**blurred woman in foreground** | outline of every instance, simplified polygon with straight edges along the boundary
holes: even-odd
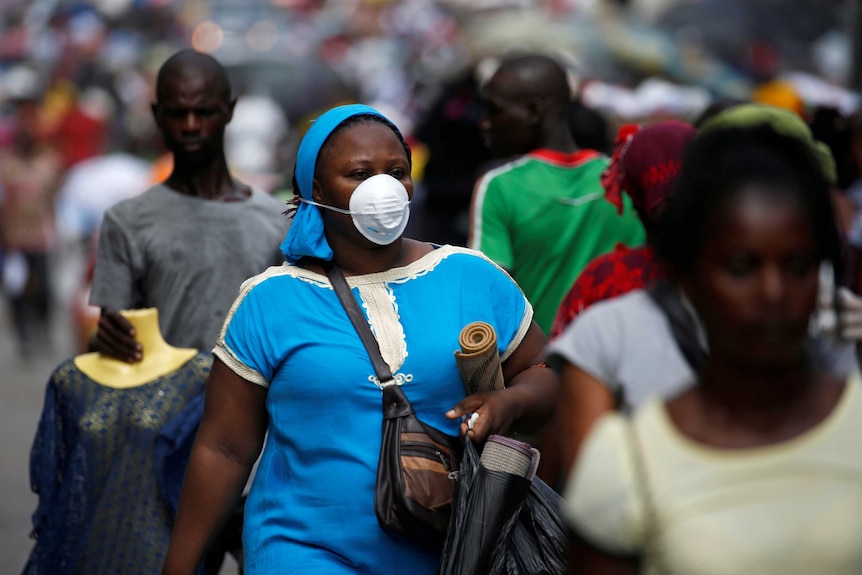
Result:
[[[629,417],[615,413],[602,417],[587,437],[566,488],[567,512],[574,529],[570,573],[613,574],[645,572],[728,574],[858,573],[862,568],[862,533],[856,528],[862,509],[862,450],[857,439],[862,431],[862,397],[857,374],[844,382],[811,368],[804,343],[810,317],[815,308],[819,263],[828,260],[841,271],[839,242],[826,182],[805,144],[764,127],[716,129],[695,139],[687,156],[657,249],[700,316],[711,354],[698,384],[669,400],[651,399]]]

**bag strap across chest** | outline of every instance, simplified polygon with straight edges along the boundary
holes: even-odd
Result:
[[[364,315],[354,297],[340,268],[334,262],[330,262],[325,266],[327,275],[333,288],[363,344],[369,356],[381,387],[391,387],[384,385],[394,379],[390,369],[383,358],[378,343],[370,329]]]

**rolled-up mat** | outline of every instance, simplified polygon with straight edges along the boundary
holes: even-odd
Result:
[[[532,481],[538,467],[540,452],[527,443],[503,436],[497,435],[490,435],[484,445],[480,458],[481,463],[489,470],[514,474]]]
[[[503,375],[498,351],[496,334],[492,326],[484,322],[473,322],[463,328],[459,337],[460,350],[455,351],[455,356],[461,377],[468,395],[481,391],[501,390],[504,386]]]

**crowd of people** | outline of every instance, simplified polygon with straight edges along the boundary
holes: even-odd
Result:
[[[386,385],[401,385],[424,423],[480,446],[493,434],[526,439],[543,453],[537,475],[562,497],[569,573],[856,573],[862,569],[862,541],[854,528],[862,503],[862,461],[854,440],[862,405],[856,343],[862,338],[862,120],[830,109],[810,110],[761,97],[718,99],[696,117],[655,117],[630,125],[610,121],[578,98],[567,61],[544,52],[501,53],[451,86],[433,109],[454,122],[407,120],[372,84],[357,92],[356,102],[323,107],[297,136],[294,165],[280,168],[281,193],[246,180],[227,150],[243,150],[243,132],[229,133],[240,99],[226,67],[216,56],[191,47],[163,55],[149,83],[149,137],[158,136],[166,159],[140,169],[136,187],[104,209],[93,227],[88,302],[100,315],[76,351],[51,375],[30,459],[31,486],[38,497],[26,574],[87,573],[217,574],[230,554],[244,573],[437,573],[440,547],[387,532],[374,510],[381,440],[381,392]],[[4,284],[23,356],[51,338],[50,254],[58,234],[55,213],[65,178],[119,132],[104,116],[100,92],[79,93],[75,110],[48,131],[46,89],[23,67],[6,98],[15,109],[0,149],[0,230]],[[481,321],[495,332],[504,388],[467,394],[454,355],[462,328]],[[382,383],[330,277],[342,273],[394,379]],[[472,136],[483,149],[454,161],[452,205],[426,193],[445,185],[447,142],[469,151]],[[83,134],[102,135],[91,151],[74,142]]]

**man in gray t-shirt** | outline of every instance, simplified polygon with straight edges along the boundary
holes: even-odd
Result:
[[[279,248],[289,226],[282,203],[266,194],[255,192],[230,176],[224,152],[224,130],[231,118],[235,102],[226,73],[219,63],[209,56],[185,49],[171,57],[159,70],[153,114],[168,149],[174,154],[174,169],[166,181],[139,196],[119,203],[107,212],[100,235],[90,303],[103,308],[98,330],[91,341],[91,349],[128,362],[140,360],[144,351],[134,339],[131,327],[117,310],[147,307],[157,307],[163,336],[172,345],[209,351],[214,345],[223,321],[244,280],[284,261]]]
[[[118,313],[120,309],[157,307],[162,335],[172,345],[210,351],[215,344],[223,321],[244,280],[284,261],[279,248],[289,226],[282,203],[231,178],[224,153],[224,129],[231,119],[235,102],[226,73],[214,58],[187,49],[170,57],[158,73],[153,114],[166,145],[173,155],[175,167],[166,181],[138,197],[119,203],[107,212],[101,229],[90,303],[103,308],[97,332],[91,340],[90,349],[127,362],[139,361],[146,351],[136,342],[130,323]],[[241,563],[242,506],[238,508],[212,547],[205,564],[207,574],[217,573],[227,550]]]

